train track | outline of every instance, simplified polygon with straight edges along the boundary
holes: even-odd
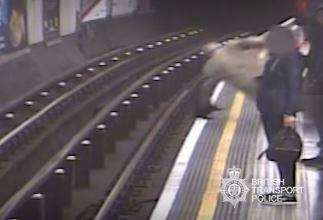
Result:
[[[0,146],[1,151],[0,158],[0,184],[1,188],[7,190],[1,190],[0,204],[2,204],[16,191],[54,154],[74,135],[78,132],[79,128],[88,123],[102,107],[112,99],[134,80],[142,75],[145,71],[153,66],[187,50],[195,44],[199,43],[203,37],[197,36],[198,32],[191,31],[185,34],[181,33],[176,33],[178,37],[173,36],[163,37],[164,41],[156,40],[154,48],[150,48],[153,42],[146,44],[144,51],[139,50],[141,47],[134,47],[133,50],[134,55],[130,56],[128,49],[105,59],[97,62],[86,69],[88,76],[83,72],[74,74],[67,79],[58,81],[66,84],[55,83],[52,90],[48,89],[48,95],[39,99],[46,98],[49,103],[44,102],[41,109],[35,107],[41,102],[39,101],[34,101],[32,106],[21,106],[24,113],[26,107],[28,110],[26,114],[35,114],[8,133],[1,140],[3,145]],[[21,112],[18,109],[15,113],[16,118]],[[98,69],[91,69],[95,64]],[[56,88],[59,92],[55,94]],[[39,100],[35,98],[29,100]],[[102,62],[105,62],[104,67]]]
[[[162,112],[169,108],[169,104],[173,102],[174,96],[182,89],[184,85],[192,80],[199,71],[203,59],[199,58],[204,54],[195,52],[186,53],[184,57],[177,57],[166,63],[149,71],[135,81],[124,91],[120,93],[98,113],[90,123],[78,133],[22,188],[1,207],[1,219],[11,218],[28,219],[70,219],[76,217],[91,204],[96,203],[104,198],[104,192],[108,192],[115,184],[116,179],[121,175],[122,171],[132,158],[136,156],[141,142],[156,122],[161,123],[159,118]],[[131,139],[135,142],[127,142],[130,130],[141,131]],[[119,152],[122,156],[105,154],[105,151]],[[118,160],[113,162],[112,168],[103,164],[113,160]],[[102,181],[102,176],[107,179],[104,184],[95,185]],[[122,151],[125,146],[132,146],[133,150],[126,148]],[[117,142],[120,140],[125,140],[124,144]],[[94,160],[90,155],[96,155]],[[93,183],[95,188],[90,188]],[[140,127],[135,130],[134,126]]]
[[[58,80],[43,88],[20,103],[11,109],[2,114],[4,116],[1,121],[0,144],[1,153],[5,153],[6,148],[10,148],[11,140],[23,133],[31,124],[35,124],[42,116],[51,113],[52,109],[58,110],[59,106],[63,104],[76,93],[81,91],[84,87],[90,86],[99,79],[107,75],[106,72],[112,69],[130,62],[140,56],[149,53],[154,50],[159,49],[159,50],[172,44],[187,40],[187,38],[193,38],[201,32],[197,31],[189,31],[186,33],[177,33],[164,36],[159,39],[149,42],[145,42],[143,46],[138,45],[138,46],[127,48],[121,51],[117,51],[111,54],[109,53],[101,57],[82,69],[80,69],[74,73]]]
[[[78,216],[79,219],[94,219],[98,220],[105,219],[149,219],[151,213],[158,200],[169,173],[190,127],[195,118],[196,106],[193,104],[197,103],[198,96],[197,89],[198,82],[192,82],[186,89],[178,93],[178,95],[167,107],[160,118],[160,120],[147,136],[141,147],[142,151],[139,150],[130,162],[116,184],[102,204],[98,204],[91,206]]]
[[[121,125],[125,120],[128,127],[129,125],[127,124],[130,120],[133,127],[134,125],[134,121],[138,120],[138,118],[142,118],[143,120],[147,117],[143,113],[144,109],[151,111],[153,107],[158,107],[162,102],[167,100],[161,97],[171,97],[173,92],[180,88],[185,81],[187,76],[193,76],[190,74],[184,75],[184,73],[180,74],[175,74],[177,69],[178,69],[185,65],[190,65],[194,60],[198,59],[202,55],[195,54],[187,57],[179,62],[172,63],[167,63],[168,67],[162,66],[164,69],[162,72],[161,67],[155,68],[147,73],[147,69],[148,70],[157,65],[158,62],[164,62],[173,57],[186,51],[191,47],[196,47],[198,43],[201,46],[201,39],[195,41],[197,42],[192,41],[186,44],[182,44],[175,47],[166,51],[167,55],[163,58],[160,54],[154,55],[156,56],[156,60],[143,68],[134,70],[132,77],[124,76],[125,80],[120,80],[120,74],[118,78],[120,81],[120,83],[115,90],[111,89],[101,93],[101,94],[97,95],[96,99],[102,102],[102,93],[109,91],[109,95],[103,99],[104,100],[111,98],[112,102],[106,102],[109,107],[114,106],[114,108],[120,108],[120,112],[111,110],[109,112],[110,119],[114,122],[112,124],[116,127],[111,135],[112,139],[117,139],[123,137],[122,133],[123,133],[128,129],[123,129],[120,133],[120,129],[117,129],[118,126],[114,120],[120,120]],[[16,194],[2,207],[1,218],[7,218],[6,215],[10,214],[12,210],[22,206],[26,200],[29,200],[29,196],[37,198],[42,197],[41,194],[43,193],[38,194],[32,193],[32,195],[27,195],[28,193],[17,200],[17,196],[20,197],[21,193],[26,188],[30,187],[30,183],[35,184],[32,188],[37,189],[35,188],[39,187],[46,191],[46,190],[40,186],[46,182],[44,179],[52,179],[52,177],[48,177],[53,173],[48,170],[44,173],[44,168],[49,166],[44,166],[37,174],[35,177],[39,177],[38,174],[40,173],[47,178],[42,177],[40,181],[34,181],[34,178],[30,181],[22,188],[17,187],[18,190]],[[48,165],[52,168],[57,165],[59,165],[51,160],[57,160],[58,155],[62,156],[61,153],[63,152],[68,153],[64,150],[71,148],[75,148],[75,146],[80,144],[75,144],[76,139],[80,139],[80,136],[84,135],[83,130],[81,132],[76,134],[54,157],[50,160]],[[129,100],[125,100],[121,103],[118,103],[122,100],[114,98],[120,96],[119,93],[125,95],[125,92],[120,91],[120,88],[127,85],[127,81],[129,88],[135,90],[137,89],[139,93],[144,93],[148,92],[145,97],[136,97],[136,92],[130,94]],[[96,124],[97,129],[105,129],[109,126],[101,124],[101,126],[99,126],[96,121],[97,117],[102,119],[102,112],[107,113],[105,106],[97,109],[98,113],[93,115],[94,118],[85,129],[89,129],[90,125],[92,131],[95,126],[93,125]],[[131,114],[131,117],[128,115],[117,114],[121,112],[125,114],[125,109],[122,108],[128,108],[128,104],[136,106],[138,113]],[[59,164],[63,164],[61,162],[66,159],[71,160],[78,158],[74,155],[64,155],[67,157],[60,157]],[[67,169],[60,168],[54,169],[54,174],[62,174],[67,172]],[[138,89],[138,79],[142,84],[144,80],[148,81]],[[147,57],[142,56],[143,58],[141,62],[145,62],[145,61],[149,56],[150,60],[152,56],[150,53]],[[170,88],[164,92],[165,94],[160,92],[162,88],[161,83],[163,84],[163,88]],[[81,141],[81,146],[89,144],[86,140]],[[143,104],[147,104],[148,103],[150,110],[141,105]],[[158,98],[155,98],[154,94],[160,95],[163,94],[163,96]],[[77,109],[84,109],[85,103],[84,106],[80,105]],[[50,210],[55,210],[55,205],[52,205]],[[110,140],[105,143],[112,143],[113,146],[115,144]],[[38,153],[36,156],[40,157],[44,155]],[[181,49],[177,47],[187,47],[187,49]],[[54,153],[60,149],[56,149],[50,153]],[[120,66],[119,72],[124,72]],[[170,84],[165,86],[166,80]],[[156,75],[149,80],[152,74]],[[117,104],[121,104],[121,107],[116,107]],[[170,52],[175,49],[178,52]],[[146,74],[138,74],[143,71]],[[12,200],[13,201],[18,204],[12,204]],[[133,66],[133,70],[138,64]],[[89,95],[93,98],[93,93]],[[32,168],[27,166],[27,170]],[[11,209],[6,204],[10,204]],[[131,80],[130,84],[127,79]],[[139,105],[140,101],[144,102]],[[179,60],[178,56],[175,60]],[[174,58],[170,60],[174,62]],[[123,116],[125,118],[118,119]],[[148,119],[146,120],[150,121],[153,119]],[[46,145],[42,145],[44,149]],[[23,169],[23,167],[19,167],[19,169]],[[128,94],[130,90],[127,89]],[[90,101],[87,105],[92,103]],[[72,120],[73,122],[77,117]],[[66,117],[70,119],[70,116]],[[50,158],[46,158],[47,161]],[[82,96],[83,98],[87,96]],[[142,137],[138,139],[139,141]],[[84,115],[84,112],[81,113]],[[112,84],[116,84],[115,82]],[[65,109],[67,109],[65,105]],[[126,112],[128,113],[128,109]]]

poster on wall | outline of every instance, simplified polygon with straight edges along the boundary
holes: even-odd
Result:
[[[44,39],[47,40],[51,40],[56,38],[59,37],[59,24],[60,26],[59,19],[59,0],[43,0],[43,21]]]
[[[1,54],[10,52],[24,48],[27,44],[26,11],[26,0],[0,0],[0,52]]]
[[[138,6],[138,0],[113,0],[112,16],[114,17],[118,16],[122,16],[134,13],[137,10]]]
[[[81,21],[84,22],[92,21],[94,20],[106,18],[110,13],[110,4],[111,0],[81,0]]]

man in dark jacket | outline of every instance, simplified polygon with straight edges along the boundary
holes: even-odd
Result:
[[[302,75],[302,58],[296,47],[297,45],[292,32],[286,28],[279,27],[275,27],[270,30],[266,40],[266,46],[270,54],[270,59],[265,63],[264,72],[260,82],[257,98],[257,106],[260,112],[265,131],[270,148],[272,145],[275,137],[284,126],[294,127],[296,122],[295,113],[299,110]],[[281,178],[284,182],[281,187],[295,187],[295,162],[289,161],[287,157],[285,161],[276,161]],[[283,199],[281,204],[287,204],[296,202],[296,198],[295,194],[284,194]],[[271,205],[270,199],[264,203],[270,203]],[[270,198],[270,193],[265,198]]]
[[[318,7],[313,17],[310,22],[305,29],[306,35],[309,42],[311,46],[311,50],[309,55],[308,64],[308,74],[306,78],[305,89],[307,104],[307,109],[309,113],[313,116],[314,122],[318,132],[320,140],[317,145],[320,149],[319,155],[313,158],[305,159],[301,160],[305,165],[312,166],[319,168],[323,168],[323,59],[322,61],[323,55],[323,5]]]
[[[296,51],[285,56],[283,55],[278,56],[273,54],[265,66],[265,72],[262,78],[257,100],[257,104],[262,116],[268,141],[270,143],[283,124],[284,122],[289,123],[295,121],[295,113],[299,110],[300,104],[300,90],[302,78],[301,73],[302,62],[301,61],[301,55]]]

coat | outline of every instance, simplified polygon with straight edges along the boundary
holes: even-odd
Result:
[[[309,72],[309,77],[315,79],[322,79],[323,81],[323,63],[322,59],[323,55],[323,25],[321,25],[315,22],[313,22],[308,24],[305,28],[305,34],[311,46],[311,50],[309,56],[307,66],[308,64]]]
[[[282,115],[285,114],[291,115],[296,113],[300,108],[302,100],[301,96],[302,76],[302,67],[303,67],[301,54],[296,50],[292,52],[284,55],[276,56],[271,56],[265,65],[263,75],[259,87],[257,99],[257,105],[261,113],[266,113]]]

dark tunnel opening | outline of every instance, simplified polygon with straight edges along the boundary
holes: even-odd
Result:
[[[238,0],[204,0],[200,1],[192,0],[162,0],[164,1],[156,0],[153,2],[153,6],[157,12],[161,15],[170,23],[191,23],[205,26],[209,29],[220,31],[229,31],[239,29],[256,29],[266,25],[274,24],[290,16],[295,14],[296,8],[296,0],[283,0],[285,1],[277,0],[246,0],[242,1]]]

